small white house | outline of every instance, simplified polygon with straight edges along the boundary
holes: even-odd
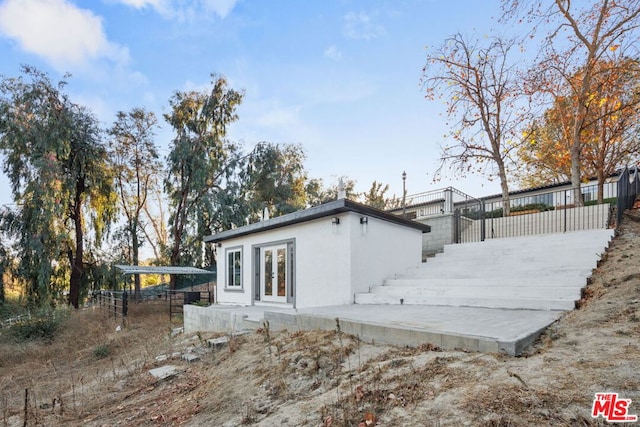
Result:
[[[384,279],[420,264],[422,249],[422,234],[430,231],[431,227],[345,199],[340,199],[319,206],[270,219],[206,237],[204,241],[215,245],[218,264],[217,303],[233,305],[276,305],[301,308],[353,304],[355,293],[368,292],[370,286],[382,284]]]

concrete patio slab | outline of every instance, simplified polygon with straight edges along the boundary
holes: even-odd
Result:
[[[449,350],[457,349],[469,351],[499,352],[517,356],[540,335],[543,330],[560,317],[564,313],[555,311],[494,309],[488,308],[416,305],[346,305],[300,309],[257,306],[241,307],[224,306],[198,307],[206,310],[218,317],[225,315],[236,318],[243,317],[246,321],[243,327],[255,329],[262,326],[263,322],[268,321],[270,329],[295,331],[302,330],[336,330],[338,318],[342,332],[357,335],[362,341],[405,346],[415,346],[430,344]]]

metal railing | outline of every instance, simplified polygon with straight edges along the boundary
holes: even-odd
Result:
[[[100,290],[93,293],[94,301],[101,311],[105,314],[107,318],[122,319],[126,318],[128,311],[128,295],[127,291]]]
[[[412,210],[411,216],[414,218],[447,213],[453,213],[454,205],[464,204],[464,203],[476,201],[476,199],[452,187],[444,188],[405,196],[405,206],[399,205],[388,211],[395,214],[403,213],[403,208]]]
[[[457,204],[454,215],[454,243],[474,242],[492,238],[512,237],[539,234],[555,233],[609,227],[612,207],[616,201],[617,191],[609,189],[605,191],[603,203],[598,204],[594,199],[597,192],[597,185],[581,187],[583,201],[576,203],[573,199],[573,191],[568,189],[510,198],[510,216],[504,216],[502,201],[488,202],[481,200],[468,200],[461,204]]]

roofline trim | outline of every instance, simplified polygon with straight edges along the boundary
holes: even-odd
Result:
[[[430,226],[410,220],[346,199],[341,199],[310,208],[281,216],[247,225],[239,228],[225,231],[209,236],[205,236],[204,243],[215,243],[235,238],[292,225],[346,212],[351,212],[358,213],[375,218],[407,227],[417,229],[425,233],[430,232]]]

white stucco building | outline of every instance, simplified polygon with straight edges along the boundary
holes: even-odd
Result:
[[[370,286],[381,284],[384,279],[418,265],[421,261],[422,245],[422,234],[430,231],[430,226],[405,219],[343,198],[316,207],[270,219],[206,237],[205,242],[215,245],[218,264],[217,303],[232,305],[273,305],[300,308],[352,304],[356,293],[368,291]]]

